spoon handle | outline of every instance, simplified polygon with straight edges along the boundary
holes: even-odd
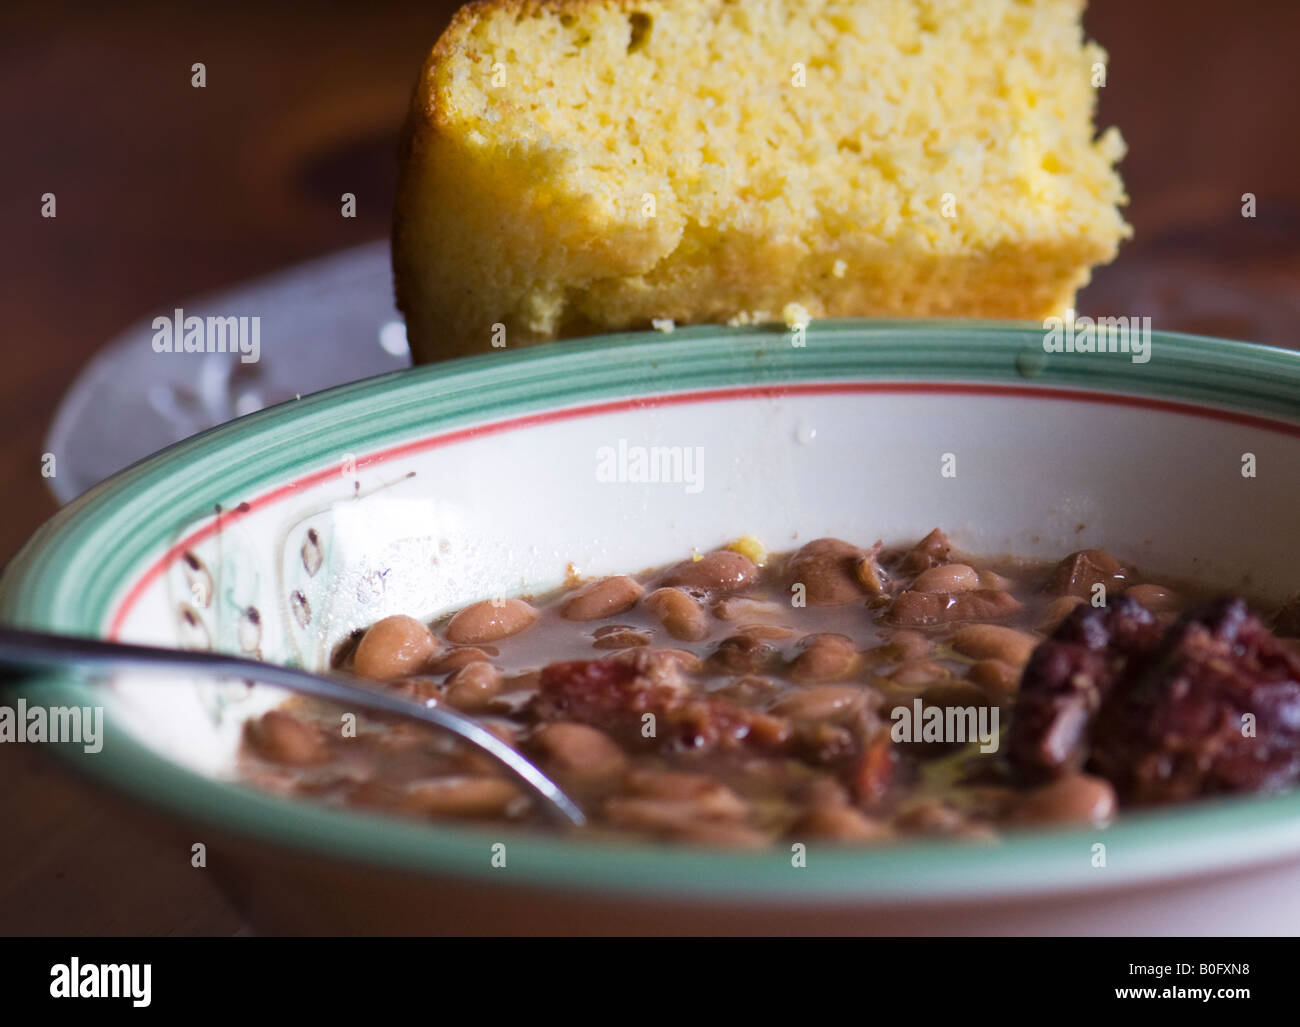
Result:
[[[0,665],[21,670],[79,668],[83,670],[131,669],[156,673],[167,671],[191,671],[208,676],[246,679],[276,686],[301,694],[378,712],[405,716],[441,728],[487,753],[544,801],[542,805],[563,822],[581,827],[587,821],[578,806],[531,762],[473,720],[444,707],[426,705],[375,689],[357,679],[337,674],[319,675],[301,669],[219,653],[169,649],[0,626]]]

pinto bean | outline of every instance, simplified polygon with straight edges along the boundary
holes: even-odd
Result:
[[[584,724],[560,721],[543,724],[532,733],[531,744],[548,764],[570,774],[592,778],[609,778],[621,773],[626,767],[627,757],[616,743],[602,731]]]
[[[762,617],[782,616],[785,612],[784,608],[776,603],[745,596],[723,598],[715,602],[712,609],[715,617],[727,621],[757,620]]]
[[[506,676],[502,687],[514,691],[535,691],[540,687],[541,675],[541,670],[529,670]]]
[[[981,587],[980,574],[968,565],[960,563],[951,563],[931,568],[918,575],[911,586],[913,590],[931,593],[949,593],[973,591]]]
[[[887,660],[899,663],[922,659],[930,655],[934,649],[934,641],[921,632],[909,629],[895,629],[889,635],[889,640],[874,651]]]
[[[895,837],[895,832],[885,823],[868,817],[851,806],[825,804],[811,806],[802,814],[789,831],[789,837],[797,839],[804,837],[833,842],[876,842],[889,840]]]
[[[448,674],[474,662],[490,662],[491,658],[497,654],[497,650],[491,647],[481,648],[470,646],[453,646],[442,653],[429,665],[428,672],[435,674]]]
[[[888,594],[889,586],[889,579],[884,569],[880,566],[879,559],[883,546],[882,541],[877,541],[872,547],[855,565],[855,571],[858,580],[868,594],[875,597],[883,597]]]
[[[709,775],[682,771],[650,770],[634,770],[628,775],[625,784],[629,792],[645,797],[676,800],[693,800],[717,788],[726,788]]]
[[[508,782],[497,778],[468,776],[450,776],[417,781],[410,784],[402,791],[399,803],[403,808],[426,815],[469,818],[492,817],[504,815],[512,803],[522,799],[518,790]]]
[[[723,639],[709,657],[707,663],[712,668],[722,670],[732,674],[745,674],[760,671],[776,656],[776,650],[761,640],[748,635],[740,634]]]
[[[604,650],[619,650],[650,645],[651,638],[649,634],[625,625],[607,625],[593,631],[593,648]]]
[[[638,770],[629,774],[625,784],[632,794],[646,798],[693,803],[695,814],[723,818],[744,816],[749,806],[731,789],[707,774],[676,771]]]
[[[458,644],[470,644],[491,643],[517,634],[529,627],[537,620],[538,614],[532,605],[521,599],[513,598],[502,600],[484,600],[471,604],[457,613],[448,624],[445,633],[448,640]]]
[[[335,644],[330,653],[329,664],[331,668],[338,669],[346,667],[350,664],[354,657],[356,649],[365,633],[365,629],[360,628],[353,631]]]
[[[737,627],[735,634],[744,636],[758,640],[769,640],[789,638],[796,633],[793,629],[771,624],[747,624]]]
[[[998,659],[982,659],[972,664],[969,670],[969,680],[1000,700],[1007,701],[1017,692],[1023,667],[1014,666]]]
[[[1055,598],[1045,607],[1036,625],[1037,630],[1045,634],[1051,634],[1077,606],[1084,604],[1087,600],[1079,596],[1068,595]]]
[[[916,575],[928,569],[946,563],[951,558],[951,541],[941,529],[935,528],[902,557],[897,572],[904,576]]]
[[[1071,772],[1025,794],[1014,811],[1014,819],[1024,823],[1037,824],[1067,824],[1076,823],[1100,826],[1112,819],[1117,806],[1116,791],[1106,779],[1089,774]]]
[[[848,684],[835,685],[822,685],[795,691],[784,697],[772,707],[772,712],[796,720],[824,720],[849,715],[864,708],[872,696],[870,691],[860,686]]]
[[[428,665],[440,648],[440,642],[423,622],[407,615],[394,615],[378,621],[366,631],[356,648],[353,660],[353,671],[360,676],[382,681],[418,673]]]
[[[889,623],[907,626],[927,626],[960,621],[996,620],[1011,618],[1022,609],[1022,604],[1009,593],[996,590],[981,589],[960,593],[928,593],[909,590],[898,594],[884,616]]]
[[[1123,592],[1130,573],[1115,556],[1104,550],[1088,549],[1075,552],[1064,558],[1054,569],[1045,586],[1045,591],[1049,594],[1058,596],[1069,595],[1090,598],[1095,585],[1103,584],[1109,597]]]
[[[691,821],[699,817],[700,813],[691,800],[667,800],[638,797],[615,797],[605,801],[604,810],[607,820],[618,826],[659,832],[681,828]]]
[[[245,722],[245,736],[252,747],[266,760],[292,766],[305,766],[323,763],[329,759],[329,750],[321,731],[317,726],[281,710],[270,710],[260,718]]]
[[[856,645],[850,637],[834,633],[814,633],[803,637],[798,644],[802,650],[789,664],[789,676],[797,682],[812,682],[831,681],[848,676],[854,669],[858,661]]]
[[[640,796],[615,797],[606,801],[605,810],[607,817],[613,822],[622,826],[660,832],[675,832],[703,821],[738,821],[748,813],[748,804],[729,789],[706,797],[679,799],[655,798]]]
[[[561,603],[560,612],[563,618],[574,621],[587,621],[601,619],[623,613],[634,606],[644,592],[644,588],[633,578],[626,576],[613,576],[601,578],[586,584],[568,595]]]
[[[859,574],[858,565],[867,554],[861,548],[839,539],[821,538],[805,544],[790,559],[785,570],[786,586],[804,585],[806,603],[811,606],[844,604],[862,599],[867,593]]]
[[[708,636],[710,630],[708,614],[701,603],[682,589],[674,587],[663,587],[649,594],[644,601],[647,610],[660,621],[671,636],[682,641],[699,641]]]
[[[830,766],[840,763],[854,752],[856,735],[850,726],[820,719],[795,720],[790,736],[791,752],[805,762],[818,766]]]
[[[1039,642],[1030,634],[1006,626],[990,624],[972,624],[956,630],[949,639],[950,645],[958,652],[969,657],[981,659],[997,659],[1014,666],[1024,666]]]
[[[440,683],[429,677],[423,676],[404,677],[385,683],[388,690],[425,704],[434,705],[443,699],[444,689]]]
[[[483,661],[475,661],[465,665],[448,679],[444,700],[450,705],[464,712],[475,712],[486,708],[503,687],[503,674],[491,664]]]
[[[910,688],[924,686],[940,680],[944,680],[952,676],[947,668],[932,660],[921,659],[907,662],[900,665],[888,676],[891,681],[898,685]]]
[[[797,790],[796,799],[807,807],[820,806],[845,806],[850,805],[851,800],[847,789],[843,783],[828,774],[818,774],[801,785]]]
[[[791,737],[791,727],[786,719],[757,712],[749,712],[746,716],[748,731],[746,741],[759,748],[777,749],[785,744]]]
[[[716,550],[703,555],[699,560],[685,560],[671,567],[659,580],[657,584],[664,587],[695,588],[714,594],[722,594],[740,591],[751,587],[758,582],[759,570],[755,563],[745,555],[731,550]]]
[[[990,570],[985,570],[978,573],[979,584],[981,588],[1009,591],[1013,590],[1017,584],[1015,580]]]
[[[940,800],[927,798],[914,803],[900,813],[895,819],[896,824],[906,830],[931,835],[957,835],[969,826],[969,821],[961,812]]]

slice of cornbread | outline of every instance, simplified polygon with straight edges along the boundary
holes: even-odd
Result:
[[[394,228],[395,283],[414,355],[421,361],[614,329],[688,323],[869,315],[1041,318],[1069,307],[1093,265],[1110,260],[1130,230],[1116,208],[1127,200],[1114,166],[1124,149],[1117,130],[1094,137],[1095,89],[1105,81],[1105,52],[1083,40],[1079,0],[491,0],[462,8],[434,47],[417,84],[408,121]]]

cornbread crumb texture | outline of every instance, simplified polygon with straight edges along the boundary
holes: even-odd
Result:
[[[740,553],[748,558],[756,565],[761,567],[766,565],[768,554],[767,548],[757,537],[750,535],[745,535],[727,544],[726,549]]]
[[[787,303],[782,310],[782,321],[789,327],[805,326],[811,321],[811,316],[808,311],[801,303]]]
[[[1078,0],[678,0],[539,3],[505,0],[462,8],[428,60],[414,96],[395,221],[394,256],[399,301],[417,360],[484,351],[496,323],[506,325],[508,346],[605,330],[707,321],[741,323],[790,316],[983,316],[1039,319],[1068,307],[1093,265],[1111,259],[1129,230],[1117,208],[1126,198],[1114,168],[1124,144],[1113,128],[1094,138],[1094,66],[1105,63],[1104,51],[1083,41]]]

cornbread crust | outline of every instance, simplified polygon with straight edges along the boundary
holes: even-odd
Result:
[[[487,0],[460,8],[426,60],[415,88],[404,134],[393,240],[396,291],[414,356],[420,362],[602,331],[674,323],[778,320],[793,304],[812,316],[972,316],[1039,320],[1068,307],[1093,266],[1111,259],[1130,230],[1116,208],[1127,200],[1113,166],[1124,150],[1117,131],[1093,139],[1091,72],[1106,55],[1082,39],[1080,0],[874,0],[856,3],[831,0]],[[804,66],[805,87],[791,84],[794,63]],[[655,197],[654,217],[645,216],[645,196]]]

